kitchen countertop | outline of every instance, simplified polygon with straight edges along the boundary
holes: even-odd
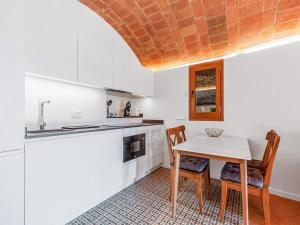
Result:
[[[135,123],[121,124],[101,125],[95,125],[98,126],[94,128],[82,129],[64,129],[60,128],[56,130],[52,129],[48,130],[46,130],[43,132],[32,131],[28,131],[25,137],[25,139],[41,138],[46,137],[57,136],[82,133],[92,132],[103,131],[121,129],[131,128],[138,127],[148,126],[161,125],[161,123],[154,123],[148,122],[150,123]],[[36,132],[34,133],[29,133],[31,132]]]

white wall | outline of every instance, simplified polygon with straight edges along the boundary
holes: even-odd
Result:
[[[298,98],[300,94],[300,73],[298,68],[300,63],[299,53],[300,49],[300,42],[244,55],[239,55],[233,58],[226,59],[224,63],[225,68],[224,77],[224,122],[194,122],[188,120],[188,67],[156,72],[155,77],[155,84],[156,98],[141,99],[142,109],[146,118],[164,118],[167,128],[180,124],[185,124],[187,128],[187,136],[190,137],[204,132],[204,127],[223,127],[225,135],[232,135],[248,137],[253,158],[261,158],[263,154],[265,145],[265,133],[271,129],[277,130],[282,138],[274,167],[271,185],[274,193],[300,200],[300,178],[299,174],[300,168],[300,102]],[[212,174],[219,178],[223,163],[212,162]],[[167,166],[167,156],[165,162]]]

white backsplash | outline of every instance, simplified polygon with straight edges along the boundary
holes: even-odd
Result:
[[[107,101],[112,100],[112,103],[109,108],[110,113],[117,114],[115,115],[120,117],[124,116],[124,109],[126,105],[126,104],[129,100],[131,103],[131,116],[138,116],[137,109],[139,108],[136,103],[138,99],[130,97],[128,94],[117,93],[113,92],[108,92],[107,95]]]
[[[25,76],[25,124],[30,130],[38,128],[39,108],[39,102],[43,100],[50,100],[51,103],[45,105],[45,120],[47,124],[46,128],[57,128],[66,125],[100,124],[117,124],[115,123],[141,122],[142,118],[136,118],[106,119],[106,101],[110,98],[113,102],[110,108],[111,112],[120,112],[120,109],[125,107],[127,101],[131,100],[133,106],[131,112],[136,113],[136,100],[118,96],[107,95],[106,91],[104,90],[67,83],[28,76]]]

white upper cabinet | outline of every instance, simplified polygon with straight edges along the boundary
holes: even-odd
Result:
[[[154,74],[153,71],[147,68],[140,65],[138,65],[137,69],[138,69],[136,73],[134,74],[136,82],[135,81],[134,93],[138,94],[142,96],[150,97],[154,96],[153,75]]]
[[[125,91],[130,92],[134,92],[135,86],[136,88],[137,82],[136,78],[134,75],[136,74],[135,69],[135,65],[134,60],[130,54],[127,55],[129,56],[116,55],[114,56],[113,67],[113,89]]]
[[[145,96],[149,97],[153,97],[154,95],[154,72],[151,70],[147,68],[144,68],[144,73],[142,74],[143,78],[141,79],[143,79],[144,95]]]
[[[88,84],[102,87],[111,88],[113,80],[112,81],[113,65],[113,58],[111,52],[103,46],[88,39],[80,36],[78,38],[78,81],[84,83]]]
[[[26,28],[25,54],[26,64],[26,72],[28,72],[40,75],[52,77],[64,80],[73,81],[77,81],[77,37],[76,33],[63,29],[59,29],[56,27],[49,25],[33,25],[29,24]]]

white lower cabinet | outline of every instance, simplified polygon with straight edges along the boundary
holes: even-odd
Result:
[[[6,152],[0,153],[0,196],[0,224],[7,225],[24,225],[24,154],[23,150],[17,151]]]
[[[57,139],[48,139],[37,141],[33,141],[25,144],[25,177],[26,181],[25,192],[26,198],[25,205],[26,225],[58,225],[66,223],[98,204],[102,201],[121,190],[123,185],[123,173],[122,150],[123,131],[104,132],[68,137],[61,137]]]
[[[149,152],[149,171],[150,171],[156,168],[162,164],[163,162],[163,154],[165,145],[164,138],[164,127],[160,125],[156,125],[158,126],[152,126],[151,129],[150,143]]]
[[[136,181],[144,177],[151,172],[161,166],[163,162],[164,140],[164,134],[162,125],[155,125],[157,126],[152,126],[136,128],[129,128],[124,132],[127,136],[132,135],[144,133],[146,134],[146,154],[143,156],[124,163],[124,188],[132,184]]]

